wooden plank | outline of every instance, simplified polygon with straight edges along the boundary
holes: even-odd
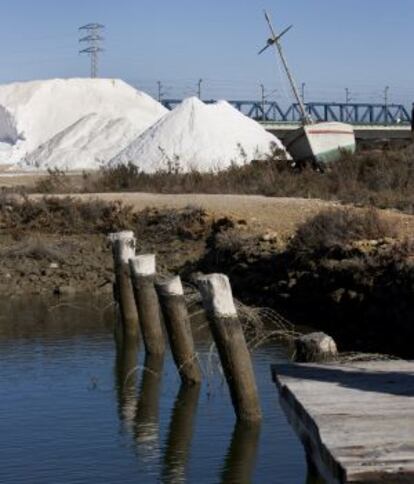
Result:
[[[400,361],[377,361],[340,364],[279,364],[272,367],[273,377],[279,389],[281,402],[289,420],[299,435],[309,456],[329,483],[414,483],[414,362]]]

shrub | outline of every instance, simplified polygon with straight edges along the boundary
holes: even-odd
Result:
[[[289,249],[297,257],[302,257],[308,255],[323,255],[335,248],[343,248],[353,242],[365,240],[376,240],[396,236],[396,230],[393,224],[380,216],[377,210],[371,209],[338,208],[325,210],[307,221],[299,227],[294,237],[289,244]]]
[[[4,194],[0,198],[0,226],[9,230],[20,231],[38,230],[47,233],[71,234],[80,233],[103,233],[132,228],[135,222],[135,216],[130,206],[124,205],[120,202],[107,202],[99,200],[82,201],[78,199],[69,197],[45,197],[36,200],[32,200],[26,197],[22,198]]]
[[[199,207],[193,206],[188,206],[183,209],[156,209],[148,208],[138,213],[136,219],[136,231],[141,234],[145,233],[147,237],[157,240],[162,240],[166,241],[174,239],[178,236],[183,239],[197,240],[202,238],[210,231],[211,223],[211,219],[205,210]]]
[[[48,176],[40,178],[35,184],[33,190],[37,193],[49,194],[56,193],[69,193],[75,190],[72,182],[69,177],[64,171],[57,169],[48,169]]]

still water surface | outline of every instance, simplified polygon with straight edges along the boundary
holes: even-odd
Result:
[[[91,299],[66,303],[25,299],[21,301],[0,301],[0,483],[71,483],[124,483],[183,482],[198,483],[241,482],[296,484],[320,482],[309,475],[302,446],[290,427],[279,405],[277,391],[271,380],[269,364],[287,360],[286,350],[278,343],[267,344],[254,353],[254,365],[259,387],[264,419],[260,429],[235,426],[235,420],[227,389],[217,369],[216,359],[210,352],[211,341],[207,329],[199,324],[194,324],[195,339],[206,376],[201,389],[180,390],[179,380],[170,353],[166,354],[164,361],[151,360],[144,362],[143,348],[129,348],[122,353],[117,353],[112,334],[113,318],[112,308],[105,309],[105,303]],[[142,371],[144,363],[148,370]]]

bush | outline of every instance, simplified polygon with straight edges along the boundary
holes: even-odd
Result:
[[[184,240],[200,240],[210,232],[211,224],[211,218],[205,210],[199,207],[193,206],[188,206],[182,209],[156,209],[148,208],[137,213],[136,222],[136,230],[138,234],[143,234],[150,239],[167,242],[178,237]]]
[[[298,229],[294,237],[289,244],[289,249],[297,257],[302,257],[308,255],[323,255],[332,250],[338,248],[344,248],[352,242],[367,240],[376,240],[391,237],[396,237],[397,234],[394,225],[381,217],[376,209],[361,209],[339,208],[325,210],[304,223]]]
[[[46,197],[36,200],[32,200],[26,197],[19,197],[3,194],[0,198],[0,228],[22,232],[34,230],[50,233],[68,234],[87,233],[105,233],[132,228],[136,222],[132,207],[124,205],[120,202],[107,202],[99,200],[83,201],[69,197]]]

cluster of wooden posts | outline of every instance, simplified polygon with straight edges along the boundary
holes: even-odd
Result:
[[[202,382],[202,374],[194,345],[188,310],[180,277],[176,276],[165,280],[158,280],[156,270],[156,258],[154,254],[136,255],[136,240],[132,231],[124,231],[110,235],[113,253],[115,273],[114,295],[119,311],[124,341],[137,339],[141,331],[146,353],[150,356],[164,355],[166,346],[163,325],[164,323],[172,354],[183,385],[187,386],[198,385]],[[252,363],[242,328],[233,299],[229,279],[223,274],[202,275],[197,281],[210,326],[230,393],[236,415],[239,421],[256,422],[261,420],[261,411]]]

